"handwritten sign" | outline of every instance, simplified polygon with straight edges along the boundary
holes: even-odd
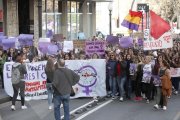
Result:
[[[73,41],[64,41],[63,51],[66,52],[71,52],[69,51],[73,50]]]
[[[84,49],[85,47],[85,41],[81,40],[73,40],[73,44],[74,48],[80,48]]]
[[[159,49],[172,48],[173,46],[173,42],[171,32],[167,32],[163,34],[159,39],[155,39],[151,37],[149,40],[145,40],[144,43],[144,50],[152,50]]]
[[[86,54],[88,55],[92,55],[94,53],[98,53],[96,54],[103,55],[105,52],[105,42],[103,41],[86,41]]]

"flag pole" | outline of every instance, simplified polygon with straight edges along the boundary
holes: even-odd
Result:
[[[132,11],[135,1],[136,0],[133,0],[131,5],[131,9]],[[130,36],[133,37],[133,30],[131,30],[129,29]]]

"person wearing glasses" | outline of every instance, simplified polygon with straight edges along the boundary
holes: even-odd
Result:
[[[115,99],[116,89],[116,82],[115,71],[116,61],[114,52],[110,52],[110,57],[107,63],[108,72],[109,80],[110,90],[110,94],[112,97],[112,99]]]

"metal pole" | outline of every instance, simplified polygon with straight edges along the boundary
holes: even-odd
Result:
[[[42,37],[42,0],[38,0],[38,18],[39,32],[39,37]]]
[[[112,32],[112,27],[111,22],[112,10],[109,10],[109,33],[111,36]]]

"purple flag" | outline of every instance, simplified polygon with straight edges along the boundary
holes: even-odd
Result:
[[[34,36],[30,34],[20,34],[18,38],[19,42],[21,46],[33,46],[33,42]]]
[[[7,39],[3,39],[2,42],[3,49],[6,50],[10,48],[15,48],[15,42],[17,38],[9,38]]]
[[[108,35],[106,39],[107,43],[110,44],[114,44],[112,45],[117,44],[119,43],[119,38],[116,36],[114,36]]]
[[[122,48],[126,48],[133,47],[133,39],[130,37],[123,37],[121,38],[119,43]]]

